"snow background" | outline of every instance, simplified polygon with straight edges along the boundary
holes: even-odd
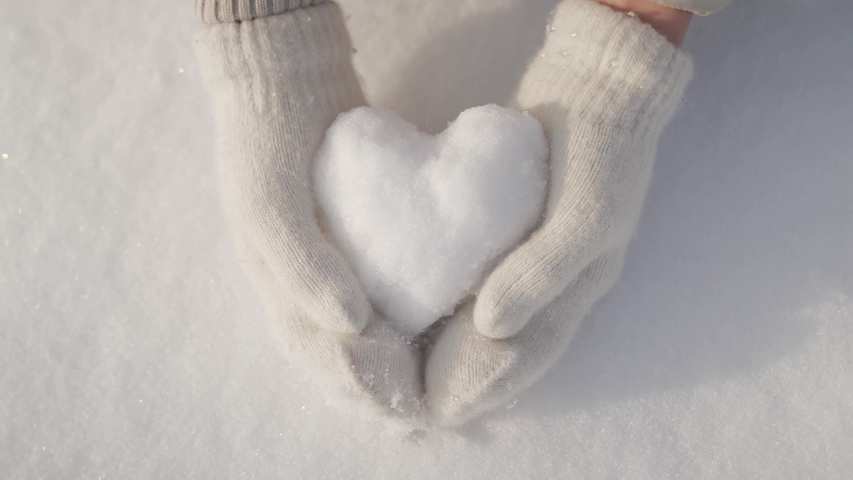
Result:
[[[219,211],[211,141],[214,124],[189,45],[194,26],[188,1],[152,0],[148,2],[4,0],[0,4],[0,152],[10,157],[0,162],[0,470],[5,478],[390,478],[846,478],[853,467],[853,96],[853,3],[843,0],[742,0],[716,16],[695,19],[685,47],[696,59],[696,78],[664,139],[643,217],[620,282],[588,318],[564,358],[517,402],[461,429],[402,439],[328,406],[328,392],[278,348],[255,293],[236,264]],[[552,0],[398,1],[381,10],[366,0],[343,1],[357,50],[356,61],[371,99],[434,133],[466,107],[504,100],[540,41]]]

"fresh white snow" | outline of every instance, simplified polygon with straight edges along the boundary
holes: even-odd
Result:
[[[220,215],[213,159],[212,115],[190,48],[193,23],[189,2],[154,0],[144,2],[28,0],[0,2],[0,153],[9,157],[0,161],[0,473],[9,479],[104,478],[470,479],[569,478],[848,478],[853,468],[853,122],[852,3],[846,0],[740,0],[719,15],[694,20],[685,47],[696,59],[696,77],[662,143],[648,199],[620,281],[585,321],[569,350],[547,376],[511,404],[457,431],[430,431],[402,438],[329,406],[327,389],[289,360],[276,343],[258,299],[237,264]],[[374,106],[391,107],[423,130],[436,134],[464,108],[504,101],[543,34],[547,11],[555,2],[471,0],[451,3],[461,12],[457,25],[427,33],[442,10],[433,2],[398,0],[392,8],[376,8],[376,2],[344,1],[352,30],[358,68]],[[369,50],[387,52],[380,60],[362,55]]]
[[[426,135],[388,109],[361,107],[339,115],[328,131],[316,157],[313,172],[316,197],[330,232],[352,265],[373,305],[408,336],[415,336],[443,316],[451,314],[456,304],[476,288],[499,254],[518,243],[533,227],[543,213],[548,172],[548,147],[540,124],[530,115],[492,104],[464,110],[439,136]]]

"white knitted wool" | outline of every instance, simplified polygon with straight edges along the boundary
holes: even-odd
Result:
[[[196,17],[204,23],[210,25],[255,19],[279,14],[304,7],[321,4],[325,0],[195,0],[195,7]]]
[[[197,59],[215,107],[218,130],[217,149],[223,208],[237,247],[237,255],[258,290],[283,343],[310,368],[352,391],[369,406],[387,414],[408,418],[418,414],[421,385],[416,352],[387,322],[374,313],[343,256],[331,245],[317,223],[309,167],[326,130],[338,114],[365,103],[351,60],[351,46],[340,9],[332,2],[293,10],[267,9],[271,16],[258,16],[259,10],[224,9],[231,12],[248,12],[257,19],[218,24],[201,29],[194,40]],[[206,15],[209,0],[196,0],[200,19],[211,21]],[[295,7],[314,2],[288,2]],[[289,4],[270,0],[270,6]],[[226,0],[216,0],[217,5],[227,5]],[[217,14],[215,18],[235,19]]]
[[[692,75],[692,61],[657,32],[635,18],[588,0],[564,0],[555,10],[543,48],[526,71],[513,102],[516,108],[529,111],[543,126],[551,147],[549,197],[544,221],[528,240],[507,256],[488,277],[473,306],[469,304],[452,317],[428,355],[425,380],[431,416],[436,423],[457,424],[508,399],[540,377],[565,348],[588,309],[612,286],[620,271],[625,249],[638,219],[654,162],[657,140],[677,106]]]

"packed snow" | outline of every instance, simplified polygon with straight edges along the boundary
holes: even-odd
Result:
[[[492,104],[463,111],[441,134],[434,136],[423,133],[389,109],[360,107],[340,115],[328,130],[314,162],[315,196],[323,212],[326,225],[355,270],[372,304],[408,336],[415,336],[443,316],[451,314],[457,303],[474,290],[500,254],[518,243],[538,221],[544,209],[548,170],[548,147],[539,122],[527,114]]]
[[[541,381],[508,405],[458,430],[429,430],[402,439],[328,405],[329,390],[288,358],[276,341],[256,293],[240,269],[220,213],[215,172],[212,112],[189,46],[194,26],[190,1],[0,1],[0,317],[0,477],[11,479],[284,478],[288,479],[763,478],[847,479],[853,469],[853,104],[852,3],[847,0],[739,0],[718,15],[694,19],[684,47],[695,58],[696,74],[681,108],[662,139],[647,202],[620,281],[587,318],[566,354]],[[543,37],[552,0],[376,1],[342,0],[353,38],[356,64],[372,106],[391,108],[425,132],[437,133],[466,108],[505,101]]]

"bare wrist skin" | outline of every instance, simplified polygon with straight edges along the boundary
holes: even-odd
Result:
[[[652,26],[672,43],[680,47],[684,39],[692,17],[692,13],[658,4],[648,0],[595,0],[600,3],[622,12],[632,12],[642,21]]]

